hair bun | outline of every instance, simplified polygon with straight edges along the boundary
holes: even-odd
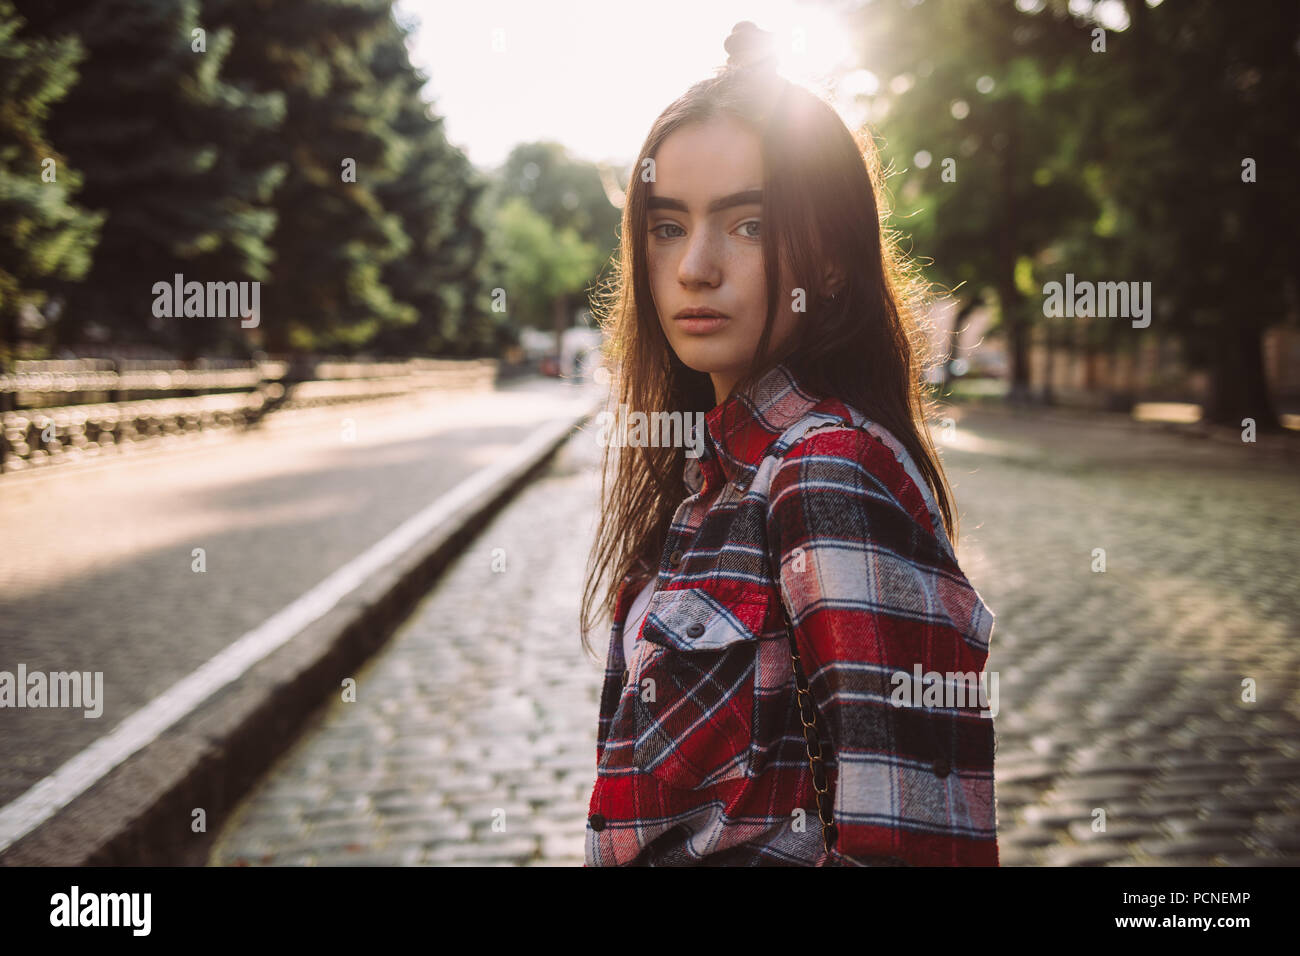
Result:
[[[727,67],[776,71],[776,57],[772,33],[761,29],[751,21],[741,21],[736,24],[723,45],[728,53]]]

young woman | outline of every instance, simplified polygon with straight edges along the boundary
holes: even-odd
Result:
[[[868,137],[854,137],[826,102],[775,74],[763,31],[742,22],[728,39],[729,65],[688,91],[657,119],[640,153],[623,215],[620,279],[602,317],[610,334],[616,400],[635,413],[671,413],[706,425],[698,443],[655,435],[607,444],[601,515],[581,612],[584,645],[598,611],[612,615],[586,839],[586,865],[997,865],[992,722],[983,680],[993,616],[961,571],[953,551],[952,505],[937,454],[927,435],[913,337],[911,282],[882,231],[876,196],[880,172]]]

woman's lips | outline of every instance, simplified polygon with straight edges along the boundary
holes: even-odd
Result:
[[[727,316],[687,316],[674,319],[680,329],[688,334],[697,335],[708,334],[718,330],[729,320]]]

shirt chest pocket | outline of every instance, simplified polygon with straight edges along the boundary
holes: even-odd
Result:
[[[756,732],[755,666],[770,602],[768,590],[758,586],[728,586],[725,591],[697,588],[660,591],[651,600],[642,632],[643,644],[637,660],[636,685],[631,703],[634,717],[633,765],[677,789],[698,789],[750,776]]]

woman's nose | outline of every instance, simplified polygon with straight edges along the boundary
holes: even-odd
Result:
[[[689,284],[716,284],[720,271],[720,253],[717,237],[706,230],[697,233],[688,240],[687,247],[679,264],[679,277],[682,282]]]

